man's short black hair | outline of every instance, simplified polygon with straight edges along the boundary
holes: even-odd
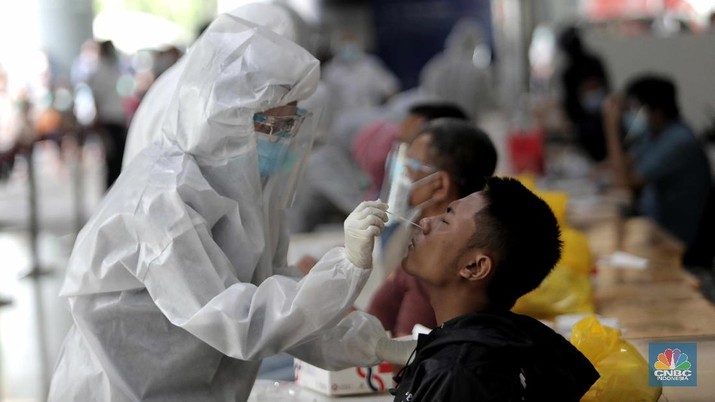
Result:
[[[492,177],[487,179],[487,183],[483,192],[487,205],[475,215],[477,230],[472,239],[471,246],[491,252],[494,263],[494,273],[489,283],[487,291],[491,309],[510,309],[518,298],[539,286],[560,259],[562,243],[560,239],[560,230],[554,214],[546,203],[515,179]]]
[[[674,82],[670,79],[663,76],[649,74],[636,77],[627,84],[625,92],[627,96],[636,99],[638,102],[652,110],[657,110],[661,112],[669,119],[675,119],[679,118],[680,114],[677,102],[677,91]]]
[[[409,114],[417,115],[429,121],[439,118],[444,118],[446,117],[466,120],[467,116],[461,108],[455,104],[447,102],[429,102],[427,103],[420,103],[413,106],[409,109]]]
[[[425,133],[431,133],[430,150],[434,167],[448,172],[457,185],[459,199],[484,188],[485,178],[494,174],[497,162],[497,152],[489,136],[484,132],[465,120],[454,118],[440,118],[431,121],[423,127],[418,135]]]

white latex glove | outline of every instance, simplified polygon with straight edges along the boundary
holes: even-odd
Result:
[[[378,339],[376,354],[379,359],[398,365],[406,366],[410,357],[417,345],[417,340],[405,340],[391,339],[387,337]]]
[[[344,223],[345,247],[347,259],[354,265],[361,268],[368,269],[372,268],[372,256],[375,237],[381,234],[388,219],[386,212],[388,205],[380,200],[374,201],[365,201],[360,203],[350,214],[346,219]]]

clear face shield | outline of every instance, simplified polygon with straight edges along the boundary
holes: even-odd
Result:
[[[270,194],[271,204],[281,210],[290,207],[294,199],[297,185],[302,175],[306,159],[312,149],[316,130],[317,120],[316,113],[309,112],[294,106],[286,106],[291,113],[275,115],[269,111],[254,114],[254,128],[256,132],[256,142],[260,177],[264,194]]]
[[[381,190],[381,199],[386,201],[389,206],[388,213],[389,220],[388,225],[408,221],[412,223],[397,225],[390,236],[381,237],[382,244],[381,263],[386,277],[397,267],[404,256],[411,237],[415,230],[421,230],[415,227],[415,222],[421,217],[423,209],[433,202],[431,197],[424,200],[415,199],[414,192],[424,185],[438,178],[439,169],[429,166],[409,157],[408,152],[409,145],[405,143],[399,143],[394,146],[387,160],[385,181]]]
[[[413,190],[436,179],[439,169],[429,166],[409,157],[407,150],[409,145],[405,143],[400,143],[394,145],[388,157],[386,168],[386,177],[381,190],[380,198],[386,201],[392,214],[389,218],[388,224],[406,219],[410,221],[414,221],[419,218],[423,209],[431,203],[431,198],[415,205],[412,204],[412,194]]]

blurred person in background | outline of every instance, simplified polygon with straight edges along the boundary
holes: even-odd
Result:
[[[19,134],[21,121],[19,113],[16,107],[16,100],[11,93],[9,85],[9,77],[7,71],[0,64],[0,182],[6,180],[10,175],[14,167],[15,157],[19,147],[17,138]]]
[[[333,142],[325,145],[311,155],[306,166],[305,184],[298,191],[294,205],[288,212],[292,232],[296,233],[313,231],[318,225],[341,221],[360,201],[378,198],[383,181],[388,156],[395,143],[413,137],[427,121],[442,117],[466,118],[465,114],[456,104],[441,102],[419,103],[409,108],[407,114],[399,120],[394,119],[402,114],[391,109],[369,110],[358,110],[351,114],[342,116],[336,123]]]
[[[170,45],[155,52],[152,70],[154,77],[159,77],[179,60],[183,56],[183,52],[178,48],[176,46]],[[203,29],[207,28],[204,24]],[[201,32],[196,36],[200,36]]]
[[[182,56],[171,65],[163,70],[160,76],[155,76],[151,85],[143,96],[132,116],[127,135],[126,146],[122,162],[122,168],[126,167],[137,154],[150,145],[162,138],[161,127],[169,102],[177,86],[183,70],[186,57]],[[197,32],[197,40],[209,24],[201,24]]]
[[[338,35],[333,46],[333,56],[325,65],[323,71],[323,78],[335,94],[335,101],[336,114],[351,113],[355,110],[373,108],[383,104],[393,95],[399,91],[400,85],[398,78],[389,70],[379,58],[366,52],[360,43],[358,37],[352,31],[344,31]]]
[[[466,115],[458,105],[447,102],[432,102],[430,103],[419,103],[409,108],[407,114],[397,125],[388,119],[379,120],[369,124],[360,130],[353,141],[352,152],[353,157],[362,171],[368,174],[371,184],[364,199],[374,199],[379,197],[385,174],[385,167],[389,153],[396,142],[409,143],[419,132],[426,123],[437,118],[448,117],[460,119],[467,119]]]
[[[471,120],[477,122],[482,112],[494,104],[491,74],[489,69],[491,62],[491,51],[483,36],[482,28],[474,19],[464,18],[457,22],[446,39],[445,50],[428,61],[420,73],[420,88],[425,91],[436,95],[445,100],[459,105]]]
[[[123,72],[117,52],[112,42],[108,40],[100,43],[99,48],[99,62],[87,81],[93,96],[96,110],[95,125],[104,139],[107,172],[106,177],[106,188],[109,189],[120,174],[127,134],[127,123],[123,100],[118,91],[118,82]]]
[[[577,142],[582,150],[595,162],[603,161],[607,155],[601,108],[604,101],[610,91],[610,86],[607,71],[600,57],[588,50],[583,42],[581,30],[575,26],[568,26],[558,36],[558,46],[565,58],[560,77],[562,108]]]
[[[88,39],[82,43],[79,53],[72,63],[70,71],[70,78],[72,86],[77,86],[78,84],[87,82],[99,63],[100,55],[100,47],[98,42],[93,39]]]
[[[217,17],[189,54],[162,127],[163,142],[148,147],[133,159],[103,200],[102,205],[79,234],[70,257],[61,295],[68,298],[74,323],[65,339],[51,384],[49,400],[159,400],[184,401],[247,400],[262,358],[283,351],[326,369],[373,365],[383,360],[406,362],[415,342],[390,341],[377,319],[359,311],[345,316],[369,276],[374,242],[387,219],[384,202],[362,202],[344,222],[345,246],[330,250],[306,276],[286,264],[288,237],[282,213],[299,181],[301,163],[311,146],[313,133],[306,121],[311,117],[295,105],[314,91],[319,79],[319,62],[298,45],[270,29],[245,20],[257,9],[246,6]],[[263,7],[256,19],[278,24],[284,21],[280,12]]]
[[[405,214],[415,221],[443,213],[452,202],[483,188],[486,178],[493,175],[497,164],[497,151],[488,135],[467,121],[454,118],[440,118],[432,121],[423,126],[416,136],[410,140],[406,159],[394,163],[403,163],[405,176],[396,180],[394,186],[405,182],[409,190],[403,192],[410,207],[419,209],[417,213]],[[431,329],[437,324],[426,290],[419,280],[406,272],[399,263],[408,244],[410,234],[414,228],[406,223],[399,222],[400,230],[405,232],[406,236],[402,236],[398,233],[391,238],[392,244],[384,246],[403,251],[398,258],[386,264],[395,264],[385,268],[395,270],[373,296],[367,311],[378,318],[386,329],[396,336],[409,335],[417,323]],[[383,254],[390,253],[387,249]]]
[[[321,225],[341,222],[353,208],[363,200],[370,183],[369,177],[358,166],[351,153],[353,141],[356,134],[362,126],[378,118],[380,112],[376,109],[363,109],[337,116],[332,128],[331,140],[313,151],[306,162],[304,183],[296,192],[295,201],[287,213],[291,233],[312,232]]]
[[[627,84],[623,95],[616,94],[609,97],[604,105],[604,124],[608,144],[609,160],[614,171],[616,184],[631,189],[636,196],[637,212],[650,218],[683,242],[687,251],[695,244],[698,234],[698,228],[705,209],[712,185],[709,163],[700,142],[686,122],[682,119],[677,102],[677,88],[670,78],[658,75],[644,74],[632,78]]]

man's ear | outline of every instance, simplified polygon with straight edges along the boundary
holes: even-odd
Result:
[[[445,171],[438,171],[438,179],[434,180],[433,183],[434,188],[433,199],[436,201],[450,200],[455,199],[460,197],[455,197],[453,193],[456,191],[456,187],[450,175]]]
[[[493,269],[493,261],[491,257],[485,254],[479,252],[474,254],[472,258],[464,265],[460,269],[459,273],[461,277],[467,280],[472,281],[482,280],[488,277],[491,273]]]

